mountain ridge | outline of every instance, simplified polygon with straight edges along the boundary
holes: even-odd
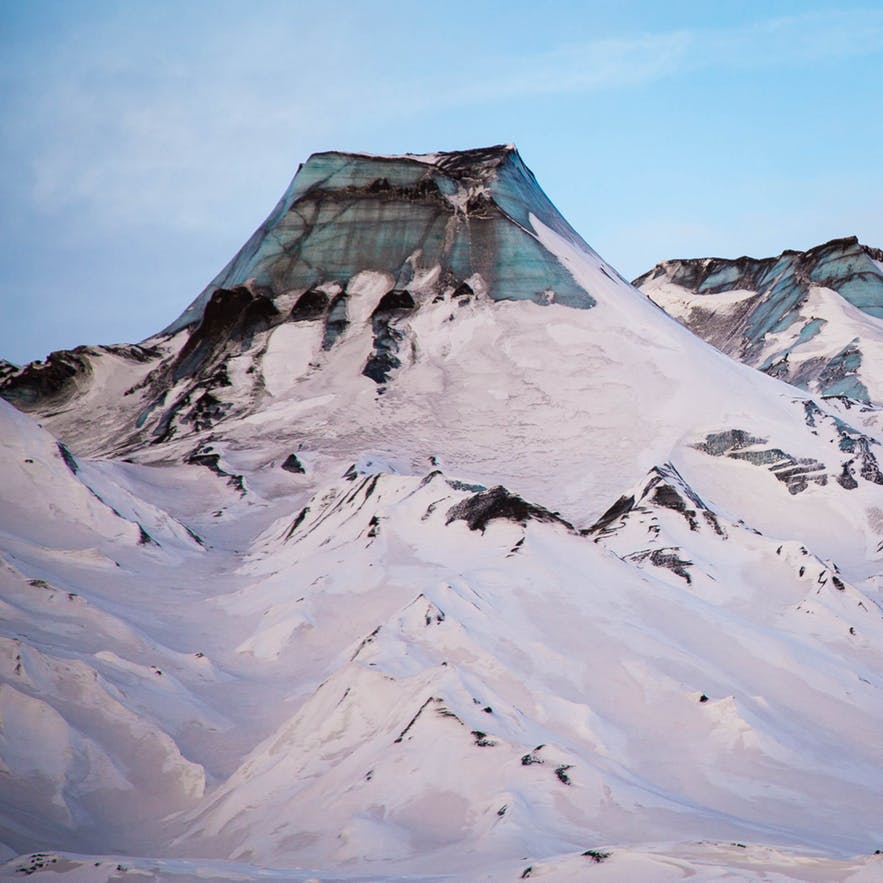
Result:
[[[804,250],[788,248],[782,250],[777,256],[760,258],[744,254],[738,257],[728,258],[719,256],[669,258],[658,262],[654,267],[632,280],[632,284],[640,288],[643,281],[652,277],[657,270],[671,264],[729,264],[746,265],[751,264],[773,266],[781,257],[796,256],[804,256],[811,261],[817,254],[836,249],[852,249],[856,246],[875,260],[883,260],[883,249],[861,243],[856,235],[839,236]]]
[[[880,378],[883,367],[883,251],[860,244],[855,236],[826,242],[805,252],[786,250],[777,257],[725,259],[709,258],[664,261],[634,280],[633,284],[687,327],[729,355],[764,372],[822,396],[844,395],[869,404],[883,404],[883,389]]]

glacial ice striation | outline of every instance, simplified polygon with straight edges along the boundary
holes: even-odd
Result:
[[[548,254],[532,232],[530,214],[573,241],[581,239],[549,201],[513,146],[496,147],[426,156],[375,157],[333,152],[315,154],[301,167],[272,213],[231,261],[166,331],[172,332],[198,321],[216,289],[231,288],[250,280],[272,296],[295,290],[308,290],[335,282],[341,286],[366,267],[392,274],[397,289],[406,289],[422,268],[440,267],[442,279],[462,282],[479,273],[492,298],[546,302],[551,299],[570,306],[589,308],[594,302]]]
[[[863,245],[854,237],[834,240],[804,252],[786,251],[774,258],[708,258],[663,261],[632,283],[695,332],[728,354],[767,373],[824,396],[843,396],[866,402],[883,400],[878,370],[883,353],[883,251]]]

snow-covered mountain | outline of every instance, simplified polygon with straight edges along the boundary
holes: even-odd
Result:
[[[847,399],[815,397],[728,358],[657,309],[588,247],[552,206],[512,146],[425,156],[316,155],[302,166],[277,208],[214,282],[164,331],[138,345],[82,347],[5,375],[0,406],[1,646],[0,829],[9,875],[62,869],[81,879],[112,879],[120,865],[164,879],[277,876],[283,879],[513,878],[708,879],[728,868],[787,879],[870,880],[880,873],[883,688],[881,413]]]
[[[696,333],[726,353],[773,376],[823,396],[842,396],[883,405],[883,251],[860,244],[855,237],[830,241],[806,252],[786,251],[776,258],[731,260],[715,258],[664,261],[634,281],[645,294]]]

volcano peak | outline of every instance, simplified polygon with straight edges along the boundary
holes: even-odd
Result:
[[[335,283],[343,286],[362,269],[390,273],[399,288],[406,288],[415,273],[438,266],[442,277],[463,281],[479,273],[492,299],[548,302],[550,297],[569,306],[588,308],[595,302],[538,243],[532,217],[582,247],[588,248],[548,199],[512,144],[422,155],[379,156],[333,151],[313,154],[298,170],[276,207],[238,253],[165,332],[170,334],[199,321],[214,291],[251,283],[275,296]]]

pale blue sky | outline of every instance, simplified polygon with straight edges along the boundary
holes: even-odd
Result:
[[[21,363],[76,344],[138,341],[169,323],[220,269],[272,208],[301,161],[314,151],[332,149],[388,153],[434,151],[514,142],[552,200],[590,244],[629,278],[670,257],[768,255],[854,233],[867,244],[883,246],[883,7],[880,2],[620,2],[485,2],[305,2],[0,0],[0,356]]]

